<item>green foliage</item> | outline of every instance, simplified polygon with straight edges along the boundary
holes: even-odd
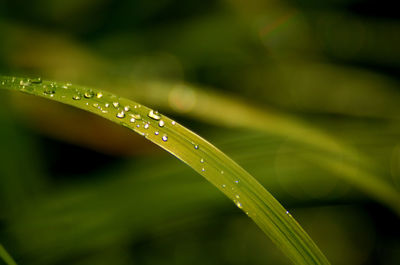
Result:
[[[6,263],[4,264],[11,265],[16,265],[16,263],[12,258],[7,252],[1,244],[0,245],[0,258]]]
[[[0,77],[1,88],[21,91],[28,94],[44,97],[94,113],[130,129],[138,133],[169,152],[198,172],[219,189],[252,219],[295,264],[330,264],[313,242],[293,218],[290,213],[286,210],[247,172],[219,150],[205,140],[179,124],[165,116],[140,104],[104,91],[97,90],[76,86],[66,83],[59,83],[44,81],[39,78],[29,79],[10,77]]]

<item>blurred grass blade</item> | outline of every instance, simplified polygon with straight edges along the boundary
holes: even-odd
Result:
[[[307,124],[288,115],[263,108],[259,108],[246,103],[242,100],[228,97],[222,94],[197,88],[189,85],[174,85],[153,82],[137,83],[137,87],[143,87],[147,89],[134,89],[132,93],[146,102],[152,102],[165,108],[172,107],[175,111],[188,114],[194,118],[205,121],[210,124],[222,125],[235,128],[252,129],[290,138],[293,141],[314,148],[320,152],[320,156],[313,156],[314,163],[329,170],[337,171],[336,165],[343,165],[347,170],[341,171],[338,176],[387,206],[400,216],[400,193],[380,177],[370,173],[367,178],[357,175],[350,171],[374,171],[376,166],[374,161],[331,136]],[[190,102],[185,104],[185,100]]]
[[[325,157],[313,154],[313,155],[307,154],[309,155],[304,155],[306,160],[307,159],[315,162],[316,165],[321,167],[330,169],[330,172],[334,173],[336,176],[345,180],[367,193],[372,197],[381,201],[395,211],[400,216],[400,211],[399,206],[400,198],[399,194],[395,188],[387,184],[381,180],[371,173],[361,169],[345,163],[332,159],[328,159]]]
[[[194,169],[219,189],[250,217],[295,264],[330,264],[315,244],[289,213],[276,201],[272,195],[247,172],[219,150],[202,138],[172,120],[161,114],[137,103],[117,96],[105,91],[90,89],[69,84],[44,81],[38,78],[32,79],[9,77],[0,77],[0,88],[21,91],[25,93],[43,97],[76,107],[94,113],[114,122],[122,125],[142,135],[146,138],[169,152]]]
[[[11,265],[17,265],[15,261],[13,259],[7,252],[1,244],[0,245],[0,258],[6,263],[4,264]]]

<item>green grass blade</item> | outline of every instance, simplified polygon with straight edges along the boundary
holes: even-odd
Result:
[[[0,243],[0,258],[6,263],[4,264],[11,265],[17,265],[17,264],[4,248]]]
[[[237,128],[252,129],[290,138],[293,141],[320,151],[320,156],[314,156],[313,162],[319,166],[335,172],[338,168],[333,168],[332,164],[341,165],[347,169],[336,175],[383,204],[389,207],[400,216],[400,193],[386,181],[374,174],[369,173],[367,178],[354,174],[351,170],[373,172],[376,166],[374,161],[331,136],[293,117],[264,108],[260,109],[245,102],[213,91],[205,91],[189,85],[181,86],[151,82],[141,83],[146,93],[137,88],[131,92],[146,102],[152,102],[165,108],[172,107],[176,112],[180,111],[194,118],[205,121],[211,124],[223,125],[227,127]],[[169,99],[173,95],[178,103],[184,102],[185,98],[193,101],[190,107],[175,106]]]
[[[276,201],[272,195],[247,172],[219,150],[202,138],[169,118],[135,102],[115,95],[108,92],[76,86],[70,84],[50,82],[39,79],[29,79],[9,77],[0,77],[0,88],[21,91],[25,93],[43,97],[79,108],[101,116],[109,120],[122,125],[142,135],[146,138],[172,154],[191,167],[218,188],[252,219],[295,264],[329,264],[329,262],[311,239],[289,213]]]

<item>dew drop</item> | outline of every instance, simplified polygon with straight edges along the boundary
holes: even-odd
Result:
[[[124,118],[125,116],[125,115],[124,111],[120,111],[122,112],[117,113],[116,117],[120,118]]]
[[[128,115],[136,119],[137,120],[141,120],[141,118],[140,114],[130,114]]]
[[[239,183],[239,180],[237,180],[233,181],[237,184]]]
[[[84,97],[87,98],[92,98],[94,96],[94,92],[92,90],[88,90],[84,93]]]
[[[109,103],[105,103],[105,107],[107,108],[111,105]]]
[[[96,108],[100,105],[97,103],[93,103],[93,107],[97,107]]]
[[[147,122],[144,126],[145,129],[148,129],[149,128],[149,124]]]
[[[203,173],[205,170],[204,166],[201,170]]]
[[[30,84],[29,80],[25,81],[24,80],[20,80],[20,84],[19,82],[20,86],[29,86]]]
[[[154,134],[156,135],[159,135],[159,132],[157,131],[156,130]]]
[[[42,79],[39,77],[35,78],[30,79],[30,82],[36,84],[41,84],[42,83]]]
[[[134,123],[136,121],[135,118],[131,118],[130,121],[132,123]]]
[[[161,119],[161,115],[157,112],[159,111],[150,110],[148,114],[148,118],[149,117],[155,120],[159,120]]]
[[[163,120],[160,120],[158,125],[161,127],[164,127],[165,123]]]
[[[126,112],[130,111],[130,107],[129,106],[125,106],[124,109],[125,113]]]
[[[55,94],[56,90],[55,92],[55,88],[53,84],[52,83],[50,87],[46,85],[43,86],[44,91],[43,92],[48,95]]]
[[[226,184],[222,184],[222,186],[221,184],[222,188],[226,188]]]
[[[74,100],[79,100],[82,98],[78,95],[75,95],[71,98]]]
[[[168,138],[165,134],[162,138],[163,141],[166,142],[168,141]]]
[[[101,92],[97,92],[96,97],[98,98],[102,98],[103,97],[103,93]]]
[[[199,146],[198,145],[194,145],[195,150],[196,149],[199,149]]]
[[[119,102],[113,102],[112,104],[115,108],[119,108],[120,105]]]
[[[204,163],[204,159],[202,157],[200,160],[201,163]]]
[[[172,125],[176,125],[176,122],[174,121],[171,122]]]
[[[241,209],[242,209],[242,204],[238,201],[237,200],[236,205],[237,207]]]
[[[238,199],[240,198],[240,195],[239,196],[238,194],[234,196]]]

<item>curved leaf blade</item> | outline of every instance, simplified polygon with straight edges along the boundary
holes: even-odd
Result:
[[[240,166],[211,144],[199,136],[167,117],[134,101],[119,97],[109,92],[86,88],[69,84],[44,81],[38,78],[32,79],[9,77],[0,77],[0,87],[4,89],[15,90],[29,94],[43,97],[79,108],[93,113],[133,130],[172,154],[191,167],[219,189],[250,217],[295,264],[330,264],[326,258],[307,234],[295,220],[268,191]]]

